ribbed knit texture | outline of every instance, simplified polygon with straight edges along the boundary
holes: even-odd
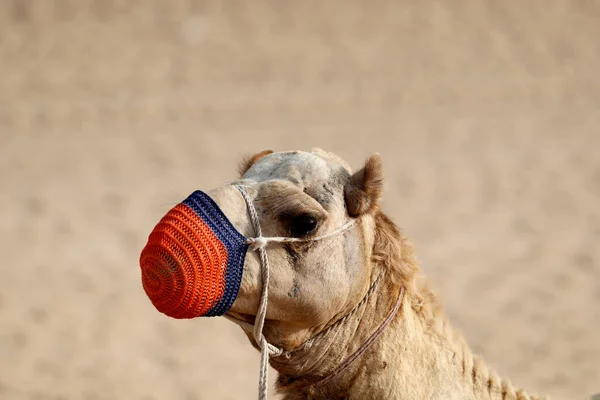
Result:
[[[157,310],[171,317],[179,319],[222,315],[230,309],[238,293],[241,281],[245,256],[248,246],[245,242],[246,238],[238,232],[215,202],[207,195],[201,191],[196,191],[169,211],[159,222],[149,236],[148,242],[141,254],[140,263],[144,290]]]

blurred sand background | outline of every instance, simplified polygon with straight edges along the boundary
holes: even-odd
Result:
[[[237,327],[223,319],[171,320],[155,311],[141,288],[138,256],[152,227],[169,208],[196,188],[209,189],[233,178],[240,157],[269,147],[277,151],[321,147],[339,154],[357,167],[373,151],[383,154],[388,179],[385,207],[416,245],[425,273],[430,277],[455,324],[498,371],[530,391],[547,392],[556,398],[577,399],[600,390],[600,41],[600,1],[343,1],[329,2],[152,0],[0,0],[0,399],[255,399],[259,357]]]

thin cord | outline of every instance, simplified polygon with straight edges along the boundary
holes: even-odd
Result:
[[[288,358],[293,354],[301,350],[312,347],[315,341],[341,325],[342,325],[360,309],[364,305],[378,288],[381,281],[385,274],[385,270],[383,270],[368,290],[367,292],[360,302],[349,312],[344,316],[300,345],[292,349],[284,350],[282,355]]]
[[[261,295],[259,306],[255,320],[254,326],[244,323],[245,326],[252,328],[254,338],[261,351],[261,356],[259,382],[259,400],[267,400],[268,386],[268,362],[270,356],[280,356],[284,350],[268,343],[265,337],[262,333],[266,316],[268,301],[268,291],[270,267],[266,247],[269,242],[289,243],[290,242],[303,242],[316,241],[331,237],[347,230],[355,224],[355,220],[351,220],[335,230],[323,235],[310,238],[274,237],[263,237],[259,217],[253,204],[243,187],[235,185],[235,187],[239,190],[246,203],[247,207],[256,237],[247,239],[247,243],[250,244],[250,250],[259,252],[261,267],[261,278],[262,282]]]
[[[405,288],[402,287],[396,302],[393,308],[384,321],[370,337],[353,353],[340,365],[322,379],[310,385],[313,389],[324,385],[332,380],[343,372],[357,359],[367,350],[368,350],[378,337],[382,334],[385,329],[392,321],[399,310],[402,303]]]
[[[260,302],[253,329],[253,333],[255,340],[261,351],[261,356],[259,380],[259,400],[267,400],[268,388],[268,360],[270,355],[278,355],[282,353],[282,350],[268,343],[262,332],[266,315],[268,300],[269,269],[269,263],[265,246],[255,247],[253,250],[258,250],[261,261],[261,271],[262,285]],[[255,209],[245,190],[238,186],[236,186],[242,195],[247,205],[253,227],[258,237],[262,237],[262,231],[259,218]]]
[[[250,250],[257,250],[263,248],[267,246],[269,242],[287,243],[298,242],[308,242],[317,241],[331,237],[341,233],[351,228],[356,223],[355,220],[350,220],[338,228],[332,231],[320,236],[311,237],[305,238],[283,237],[263,237],[261,233],[256,237],[247,239],[246,243],[249,243],[251,246]],[[253,210],[255,215],[257,213]]]

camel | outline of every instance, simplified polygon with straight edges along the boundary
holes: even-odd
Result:
[[[472,352],[463,337],[452,327],[437,298],[423,277],[412,246],[397,226],[380,208],[384,180],[382,160],[378,153],[368,157],[364,165],[355,173],[341,157],[321,149],[276,152],[266,150],[244,159],[239,168],[239,179],[207,192],[240,233],[249,238],[258,236],[248,206],[253,209],[263,236],[302,238],[306,240],[259,243],[269,263],[268,300],[258,337],[255,328],[263,294],[263,260],[258,252],[249,251],[245,258],[239,293],[225,317],[240,326],[254,347],[263,351],[266,344],[280,350],[267,353],[270,364],[278,373],[275,390],[286,399],[539,399],[494,372],[483,359]],[[339,233],[317,241],[309,239],[333,231]],[[236,185],[242,186],[244,191],[236,190]]]

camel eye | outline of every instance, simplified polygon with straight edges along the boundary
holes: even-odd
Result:
[[[291,236],[296,237],[301,237],[306,236],[314,232],[318,225],[318,220],[311,215],[307,214],[301,214],[291,218],[289,224],[289,229]]]

